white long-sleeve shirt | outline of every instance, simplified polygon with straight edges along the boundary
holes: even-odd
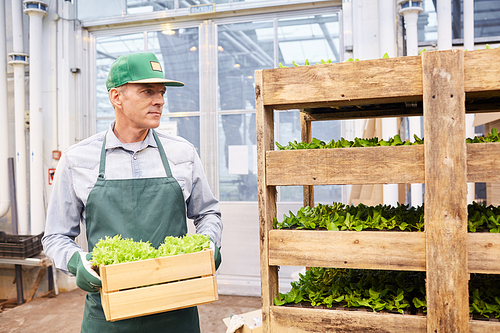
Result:
[[[97,179],[99,171],[100,154],[104,137],[106,134],[106,179],[124,179],[162,177],[166,175],[157,146],[151,130],[137,149],[131,150],[129,145],[120,142],[112,131],[113,122],[108,131],[99,133],[69,148],[62,156],[57,167],[47,213],[46,227],[42,242],[45,254],[52,259],[57,268],[67,272],[67,263],[75,251],[83,251],[74,240],[80,233],[80,223],[85,224],[85,210],[88,196]],[[222,225],[219,203],[210,190],[200,159],[194,146],[183,138],[165,134],[157,131],[169,163],[172,175],[178,182],[182,190],[186,206],[187,217],[193,220],[197,233],[208,234],[220,248]]]

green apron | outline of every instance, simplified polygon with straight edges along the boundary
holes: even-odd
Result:
[[[89,252],[99,240],[105,236],[113,236],[120,234],[124,238],[132,238],[137,241],[141,240],[148,241],[157,249],[166,236],[184,236],[187,232],[185,203],[181,188],[171,173],[167,158],[156,132],[152,129],[166,173],[167,177],[105,180],[106,136],[102,145],[99,171],[99,175],[95,184],[89,195],[86,208],[86,223]],[[82,323],[81,332],[87,333],[132,332],[139,332],[200,333],[199,322],[197,307],[194,307],[113,322],[106,321],[101,304],[100,292],[93,293],[89,292],[86,297],[84,314]]]

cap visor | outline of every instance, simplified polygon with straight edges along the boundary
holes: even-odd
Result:
[[[128,83],[164,83],[166,87],[167,86],[184,86],[184,83],[177,81],[165,79],[155,78],[151,78],[149,79],[145,79],[133,81],[129,81]]]

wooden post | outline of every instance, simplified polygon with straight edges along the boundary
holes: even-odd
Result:
[[[448,50],[422,53],[424,130],[425,144],[425,208],[427,317],[427,333],[469,332],[468,274],[467,265],[467,229],[465,115],[464,66],[464,55],[462,50]]]
[[[301,138],[302,142],[310,143],[312,141],[312,137],[311,122],[308,118],[307,114],[301,110],[300,114],[301,124]],[[303,188],[303,205],[304,207],[308,206],[313,207],[314,205],[314,186],[310,185],[304,185]]]
[[[262,313],[263,333],[271,332],[270,323],[270,306],[273,305],[273,300],[278,294],[278,266],[269,266],[269,232],[272,228],[273,220],[276,216],[276,186],[266,186],[266,151],[270,150],[274,150],[274,109],[269,107],[264,107],[262,92],[263,81],[262,74],[262,70],[256,70],[255,74],[256,118],[257,149],[258,159],[258,187],[260,238],[261,280],[262,300]]]

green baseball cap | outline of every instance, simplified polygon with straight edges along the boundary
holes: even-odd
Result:
[[[165,79],[161,66],[155,54],[148,52],[142,53],[133,53],[121,56],[113,62],[108,76],[106,82],[106,86],[108,91],[113,88],[121,86],[127,83],[163,83],[167,86],[184,86],[184,83],[178,81]]]

